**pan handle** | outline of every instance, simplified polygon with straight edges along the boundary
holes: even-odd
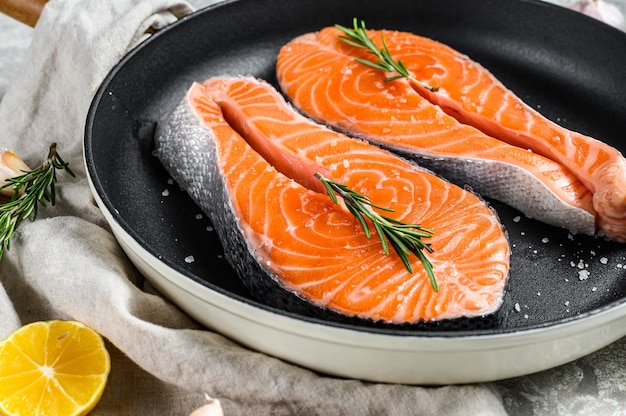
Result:
[[[29,26],[34,27],[38,20],[44,7],[48,0],[0,0],[0,12],[21,22]]]

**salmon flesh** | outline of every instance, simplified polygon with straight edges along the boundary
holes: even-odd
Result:
[[[502,306],[509,269],[510,250],[506,235],[495,213],[477,196],[383,149],[324,127],[301,115],[268,83],[249,77],[221,77],[194,84],[174,111],[159,124],[155,137],[157,155],[167,170],[211,219],[223,245],[225,256],[254,295],[268,304],[297,311],[312,305],[317,310],[386,323],[408,323],[484,316],[494,313]],[[316,171],[367,196],[373,204],[394,209],[384,215],[432,230],[434,235],[428,239],[434,253],[428,254],[439,288],[436,292],[429,282],[424,266],[413,254],[409,257],[413,270],[411,274],[394,251],[385,256],[376,234],[367,238],[361,225],[342,203],[335,204],[315,176]]]
[[[294,105],[313,119],[351,135],[357,136],[410,158],[458,184],[468,184],[481,194],[508,204],[531,218],[578,233],[595,234],[598,230],[617,241],[626,239],[626,164],[618,151],[603,143],[567,130],[551,122],[525,104],[484,68],[464,55],[441,43],[406,32],[368,30],[369,37],[381,48],[383,37],[393,59],[402,61],[415,78],[435,91],[404,78],[385,82],[386,77],[394,75],[355,61],[356,57],[372,61],[373,55],[365,50],[348,44],[340,39],[342,32],[332,26],[297,38],[281,48],[277,62],[278,83]]]

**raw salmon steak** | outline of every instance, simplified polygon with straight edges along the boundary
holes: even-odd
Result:
[[[593,194],[578,177],[563,165],[535,152],[499,140],[453,117],[424,97],[425,93],[406,78],[386,82],[385,78],[392,75],[359,62],[354,58],[373,59],[367,51],[347,44],[340,39],[341,31],[332,27],[297,37],[281,49],[277,61],[277,73],[279,84],[294,105],[313,119],[351,135],[362,138],[414,160],[460,185],[468,184],[482,195],[499,200],[519,210],[529,217],[576,232],[594,234],[596,230],[596,213],[592,200]],[[400,53],[403,47],[412,48],[412,37],[400,42],[401,35],[396,32],[383,32],[369,31],[371,38],[379,39],[382,32],[391,51],[401,56],[406,65],[426,67],[434,62],[425,51],[416,57],[407,52]],[[455,72],[457,67],[430,69],[434,74]],[[440,87],[439,79],[427,72],[426,82]]]
[[[333,131],[302,116],[268,83],[248,77],[214,78],[192,86],[180,104],[159,126],[155,138],[157,155],[172,176],[211,219],[224,247],[225,256],[254,296],[269,304],[300,311],[306,305],[340,315],[390,323],[409,323],[483,316],[495,313],[502,304],[509,270],[510,250],[506,236],[496,215],[479,197],[378,147]],[[409,273],[395,251],[385,255],[377,235],[367,238],[360,224],[341,202],[337,205],[331,200],[320,181],[313,176],[316,172],[367,196],[374,204],[394,209],[387,216],[432,230],[434,235],[428,239],[434,253],[428,254],[438,285],[438,292],[431,286],[423,264],[413,254],[409,257],[414,273]]]
[[[597,214],[597,225],[601,231],[616,241],[626,242],[626,160],[618,150],[601,141],[567,129],[551,121],[526,104],[485,68],[468,57],[441,43],[406,32],[390,31],[375,31],[370,34],[375,38],[383,36],[392,55],[403,61],[418,80],[438,88],[437,93],[412,85],[423,95],[462,122],[475,126],[490,135],[511,144],[543,155],[561,164],[572,172],[593,194],[593,206]]]

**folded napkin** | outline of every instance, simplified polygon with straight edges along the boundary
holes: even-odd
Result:
[[[11,241],[11,248],[0,262],[0,339],[23,325],[36,320],[73,319],[81,321],[103,334],[112,357],[112,370],[104,395],[92,415],[187,415],[205,403],[205,393],[220,400],[227,415],[506,415],[498,393],[489,385],[450,386],[434,388],[371,383],[327,377],[245,348],[226,338],[203,328],[152,289],[127,258],[112,235],[88,188],[82,157],[82,141],[87,112],[94,93],[112,66],[143,37],[149,27],[160,27],[192,10],[189,4],[171,0],[109,0],[105,1],[51,0],[44,9],[20,72],[0,102],[0,147],[12,148],[32,166],[38,165],[46,155],[48,144],[56,140],[60,153],[76,173],[76,179],[59,172],[57,206],[41,209],[37,221],[21,223]]]

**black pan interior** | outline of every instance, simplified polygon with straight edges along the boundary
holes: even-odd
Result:
[[[219,75],[253,75],[275,83],[275,57],[280,47],[297,35],[337,23],[350,25],[354,16],[365,20],[368,27],[406,30],[445,42],[483,64],[524,100],[558,123],[605,141],[623,151],[626,146],[622,137],[626,124],[626,35],[597,21],[571,11],[539,1],[505,0],[395,0],[389,3],[378,0],[243,0],[226,2],[192,14],[154,36],[125,57],[106,78],[95,97],[86,123],[85,152],[88,169],[97,191],[116,220],[140,245],[172,268],[217,291],[260,308],[271,309],[255,299],[242,285],[223,257],[222,249],[209,221],[169,177],[152,153],[154,127],[159,118],[173,108],[192,82]],[[472,331],[465,328],[438,331],[409,326],[398,327],[376,326],[366,322],[324,323],[389,334],[453,336],[502,333],[547,326],[582,318],[622,303],[626,292],[626,246],[596,238],[571,235],[566,231],[540,224],[495,201],[491,201],[508,230],[512,247],[509,293],[503,317],[494,327]],[[318,320],[307,316],[295,316],[300,319]]]

